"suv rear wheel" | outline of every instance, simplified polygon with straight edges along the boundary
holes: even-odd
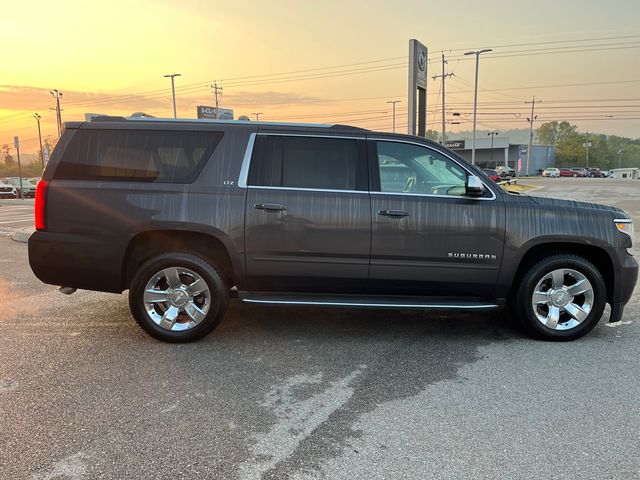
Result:
[[[606,287],[602,276],[594,265],[582,257],[568,254],[558,254],[543,259],[534,265],[525,275],[519,284],[516,296],[516,310],[518,318],[525,329],[535,337],[547,340],[573,340],[581,337],[593,329],[602,316],[606,301]]]
[[[221,274],[205,259],[184,252],[173,252],[157,256],[144,263],[135,274],[130,285],[129,300],[131,312],[139,326],[146,332],[157,339],[174,343],[195,341],[210,333],[222,319],[228,305],[229,295]]]

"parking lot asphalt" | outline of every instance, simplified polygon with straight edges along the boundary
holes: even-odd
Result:
[[[339,479],[547,479],[640,479],[640,381],[640,295],[636,290],[621,323],[608,325],[606,316],[588,336],[572,343],[552,343],[530,340],[513,327],[508,314],[451,314],[411,311],[248,306],[233,300],[223,324],[206,339],[194,344],[174,345],[159,343],[140,331],[129,315],[126,296],[82,291],[67,297],[37,280],[28,267],[27,246],[2,235],[0,245],[0,479],[82,479],[86,478]],[[591,179],[539,179],[526,182],[541,188],[532,193],[621,205],[640,223],[640,182]]]

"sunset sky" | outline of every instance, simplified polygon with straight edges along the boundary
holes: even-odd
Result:
[[[640,2],[629,0],[591,1],[460,1],[456,2],[357,0],[292,1],[114,0],[99,2],[60,0],[56,2],[1,0],[0,39],[4,47],[0,81],[0,144],[13,143],[13,135],[20,135],[25,154],[37,150],[36,111],[42,116],[43,136],[57,136],[51,88],[62,90],[63,121],[82,120],[85,112],[127,115],[140,110],[156,116],[172,117],[170,81],[163,74],[182,73],[176,82],[178,116],[194,118],[197,104],[214,105],[210,85],[215,79],[224,89],[220,106],[234,109],[236,116],[262,112],[261,121],[277,120],[351,124],[379,130],[391,130],[391,107],[385,102],[398,98],[397,130],[406,131],[408,39],[417,38],[430,48],[429,76],[441,73],[440,51],[450,58],[446,70],[456,75],[446,83],[447,112],[461,112],[462,125],[448,125],[449,132],[470,129],[475,62],[462,55],[466,50],[490,47],[495,51],[481,56],[478,128],[506,129],[527,127],[527,99],[540,98],[537,123],[566,118],[583,130],[640,138]],[[428,80],[428,127],[440,130],[440,81]]]

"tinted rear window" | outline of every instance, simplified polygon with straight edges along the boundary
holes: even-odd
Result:
[[[355,190],[359,187],[358,182],[358,147],[356,139],[286,136],[258,136],[252,158],[248,181],[249,185],[264,186],[320,189],[341,190]]]
[[[160,131],[136,130],[79,130],[73,136],[60,161],[54,175],[55,179],[84,180],[106,180],[173,183],[190,183],[195,179],[223,136],[222,132]]]

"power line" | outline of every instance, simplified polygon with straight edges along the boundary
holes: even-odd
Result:
[[[615,40],[619,39],[640,38],[640,35],[629,35],[625,36],[603,37],[595,37],[578,39],[570,40],[559,40],[539,42],[533,42],[516,44],[494,45],[482,47],[479,48],[503,48],[524,46],[541,45],[551,44],[570,43],[574,43],[592,41]],[[475,47],[469,47],[465,48],[452,49],[448,51],[466,51],[470,50]]]

